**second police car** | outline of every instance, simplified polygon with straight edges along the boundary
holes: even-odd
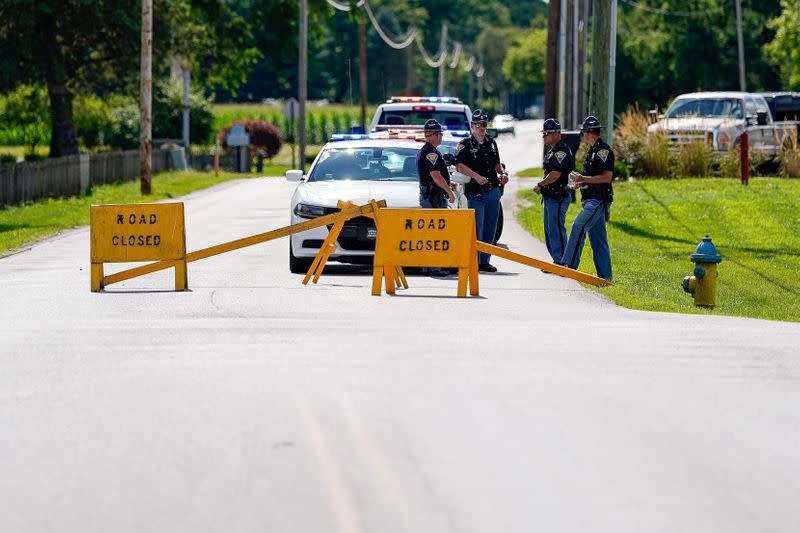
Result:
[[[385,200],[389,208],[419,208],[419,183],[416,168],[416,154],[422,146],[421,130],[407,130],[403,131],[391,131],[362,135],[336,135],[323,147],[305,176],[298,169],[286,172],[286,180],[299,182],[291,199],[290,211],[291,223],[294,224],[338,211],[337,204],[338,200],[348,200],[360,206],[372,199]],[[337,241],[337,247],[329,260],[347,263],[371,264],[374,253],[377,231],[374,221],[367,217],[357,217],[346,222]],[[292,273],[302,273],[307,271],[333,225],[291,235],[289,250],[289,266]],[[440,150],[443,154],[452,154],[458,142],[469,134],[466,130],[446,131]],[[468,178],[455,172],[451,166],[453,181],[465,183]],[[496,239],[502,227],[500,223]]]

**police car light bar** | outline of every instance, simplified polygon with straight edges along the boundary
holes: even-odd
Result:
[[[385,103],[447,103],[460,104],[462,103],[458,97],[437,97],[431,96],[427,97],[409,96],[391,96],[389,100]]]
[[[354,140],[360,140],[370,138],[365,134],[344,134],[338,133],[340,134],[334,134],[330,136],[329,142],[343,141]]]

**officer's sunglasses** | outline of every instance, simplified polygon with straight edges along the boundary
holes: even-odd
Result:
[[[427,138],[439,135],[439,136],[443,136],[443,132],[439,131],[441,132],[438,132],[426,133],[425,136]]]
[[[485,122],[481,121],[482,122],[472,122],[472,125],[476,127],[482,128],[486,128],[488,124],[489,123]]]

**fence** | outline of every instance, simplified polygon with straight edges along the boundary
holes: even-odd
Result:
[[[138,179],[140,174],[139,150],[76,155],[51,159],[39,162],[11,163],[0,165],[0,205],[13,205],[35,201],[43,198],[77,196],[86,190],[90,184],[97,185],[129,181]],[[169,170],[169,150],[154,149],[153,154],[153,172]]]

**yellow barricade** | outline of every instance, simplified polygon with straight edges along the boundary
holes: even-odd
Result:
[[[341,211],[289,226],[209,247],[185,254],[185,231],[183,215],[183,204],[143,204],[91,206],[91,248],[92,278],[91,291],[96,292],[111,284],[176,266],[176,290],[186,289],[186,263],[276,239],[330,224],[336,224],[358,216],[371,216],[374,211],[386,206],[386,201],[374,201],[359,207],[349,203]],[[103,272],[102,262],[131,262],[151,259],[158,261],[106,276]],[[120,238],[125,237],[125,243],[136,243],[137,251],[121,251],[116,248],[128,248],[121,245],[115,247],[114,242],[123,242],[114,239],[113,229],[126,225],[116,223],[120,221],[129,221],[129,231],[117,230]],[[161,209],[179,205],[180,216],[161,218]],[[132,230],[133,226],[148,226],[156,229],[157,223],[159,232],[158,246],[154,246],[154,231]],[[142,247],[138,246],[140,234],[144,237]],[[144,224],[152,219],[154,224]],[[155,213],[155,220],[149,217]],[[147,235],[153,237],[147,242]],[[147,255],[151,253],[164,255]],[[130,215],[138,215],[135,219]],[[159,224],[159,219],[165,223]]]
[[[175,290],[185,290],[188,286],[184,210],[184,203],[92,205],[90,211],[91,290],[95,292],[104,289],[104,263],[115,263],[159,260],[164,261],[167,267],[175,267]]]
[[[401,267],[424,267],[459,268],[457,297],[466,297],[468,282],[471,295],[477,296],[479,292],[475,220],[474,210],[416,209],[378,209],[374,211],[378,231],[374,262],[372,295],[381,295],[382,277],[388,294],[394,294],[398,280],[406,286]]]

